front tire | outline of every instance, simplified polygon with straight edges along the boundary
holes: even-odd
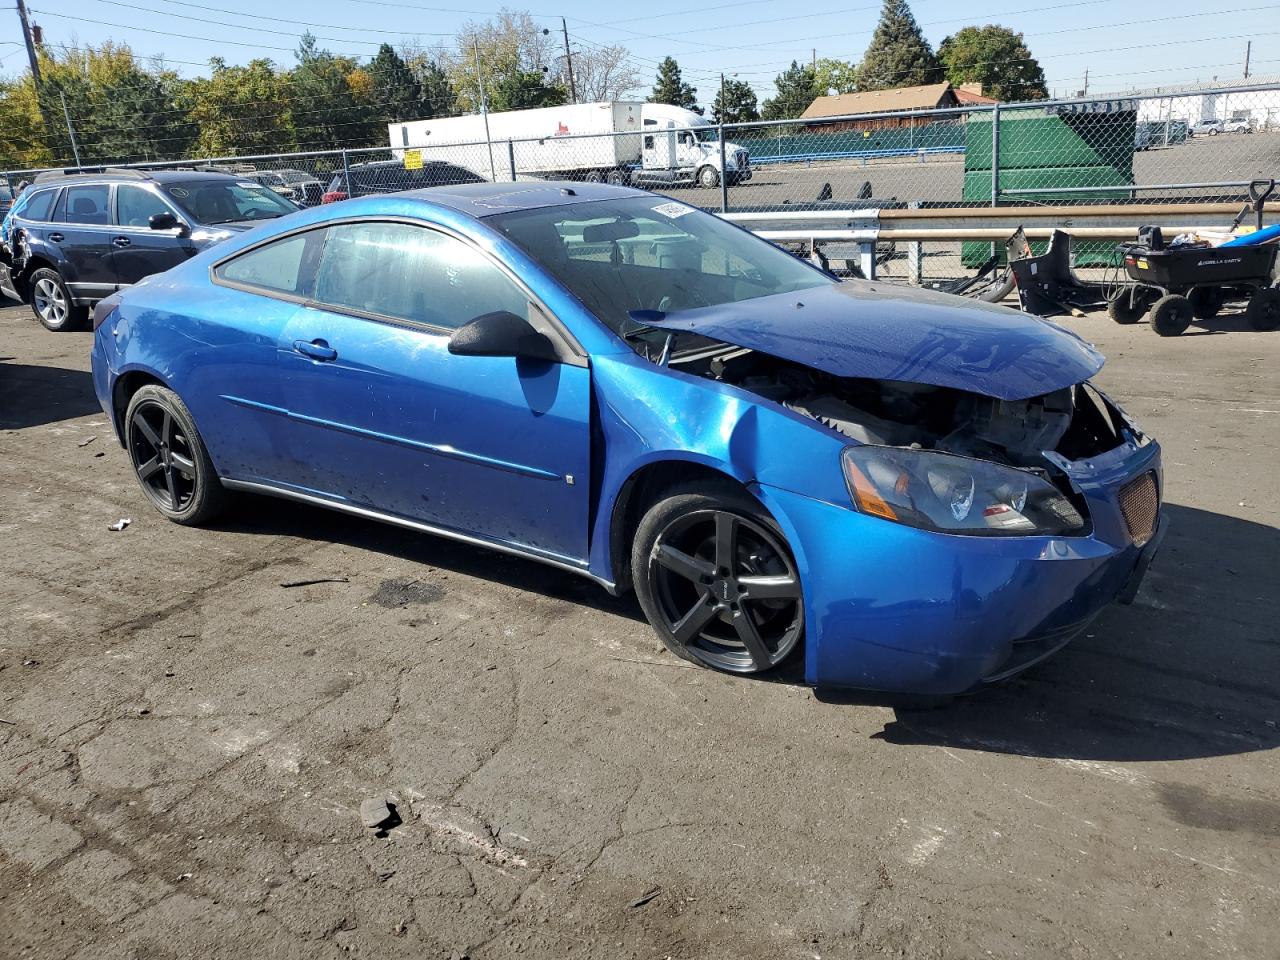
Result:
[[[49,331],[60,332],[83,329],[88,319],[88,307],[74,304],[69,290],[59,273],[52,268],[40,268],[32,273],[29,279],[32,308],[36,318]]]
[[[663,643],[676,655],[700,665],[730,673],[750,674],[772,670],[790,657],[803,641],[804,619],[802,587],[794,559],[781,531],[759,504],[744,493],[728,486],[675,490],[647,510],[636,531],[632,556],[632,572],[641,607]]]
[[[124,417],[125,442],[136,477],[152,505],[168,519],[183,525],[199,525],[216,516],[225,505],[226,495],[188,409],[178,395],[166,387],[151,384],[141,387],[131,398]]]
[[[1131,295],[1129,291],[1121,292],[1120,297],[1109,302],[1107,308],[1108,315],[1116,324],[1128,325],[1136,323],[1147,313],[1148,300],[1140,295],[1131,301]]]
[[[704,166],[698,171],[697,180],[699,185],[704,188],[709,189],[719,186],[720,181],[719,174],[712,166]]]
[[[1193,318],[1193,310],[1190,300],[1184,296],[1173,294],[1160,298],[1151,309],[1151,327],[1161,337],[1169,337],[1181,335],[1189,326]]]

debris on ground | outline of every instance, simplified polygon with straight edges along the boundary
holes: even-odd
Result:
[[[361,802],[360,809],[360,815],[363,825],[376,831],[377,836],[385,836],[386,832],[398,825],[402,822],[396,811],[395,806],[383,798],[369,798]]]
[[[115,523],[109,525],[108,529],[114,532],[118,532],[123,530],[132,523],[132,518],[121,518]]]
[[[349,582],[349,577],[343,576],[341,577],[325,577],[284,582],[278,585],[283,588],[291,588],[307,586],[324,583],[344,583]]]
[[[92,443],[96,440],[96,435],[93,435],[84,440],[79,442],[77,446],[81,448],[85,447]]]
[[[661,892],[661,887],[655,886],[650,889],[639,897],[633,900],[628,904],[629,908],[636,908],[646,904],[658,897]]]

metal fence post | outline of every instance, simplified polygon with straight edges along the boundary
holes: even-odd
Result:
[[[507,142],[508,156],[510,176],[513,183],[517,180],[516,162],[515,157],[513,140],[509,138]]]
[[[728,174],[726,160],[726,150],[724,124],[720,123],[717,130],[719,144],[720,166],[721,212],[728,212]]]
[[[908,242],[907,249],[908,271],[908,284],[915,286],[921,285],[923,275],[922,252],[922,242],[917,240]],[[917,200],[909,202],[908,209],[917,209],[921,208],[921,202]]]
[[[997,207],[1000,195],[1000,105],[997,101],[992,110],[992,155],[991,196],[990,203],[992,207]],[[997,256],[997,245],[993,242],[990,246],[990,256]]]
[[[348,154],[346,149],[343,149],[341,155],[342,159],[343,179],[346,192],[348,196],[354,195],[354,191],[350,176]]]

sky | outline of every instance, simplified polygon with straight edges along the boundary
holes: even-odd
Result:
[[[1245,0],[1226,17],[1217,5],[1191,0],[1135,4],[1109,0],[1070,0],[1036,7],[1037,0],[912,0],[911,8],[934,49],[944,37],[964,26],[996,23],[1023,33],[1032,54],[1042,63],[1051,95],[1070,96],[1084,88],[1086,69],[1090,94],[1211,80],[1239,80],[1243,75],[1246,41],[1252,40],[1252,78],[1280,76],[1280,4]],[[427,0],[275,0],[270,5],[236,0],[27,0],[32,20],[43,27],[46,43],[97,44],[106,40],[126,41],[139,56],[163,55],[170,66],[185,76],[206,75],[210,56],[238,64],[261,56],[289,66],[299,33],[308,28],[321,39],[320,45],[337,53],[369,57],[381,42],[417,41],[425,47],[447,42],[467,21],[484,21],[504,4],[447,0],[453,7],[434,6]],[[857,61],[868,44],[880,10],[879,1],[785,3],[775,0],[648,0],[637,6],[593,0],[539,0],[528,8],[538,25],[559,32],[564,17],[573,48],[624,44],[644,82],[637,95],[647,94],[659,60],[673,55],[705,106],[714,97],[721,71],[751,84],[762,101],[773,92],[772,78],[794,60],[828,57]],[[0,6],[0,75],[15,74],[26,66],[16,11]]]

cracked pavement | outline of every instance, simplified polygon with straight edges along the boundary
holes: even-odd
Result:
[[[1095,316],[1067,322],[1109,355],[1099,382],[1164,444],[1171,532],[1135,606],[1110,609],[1063,654],[1004,687],[937,709],[897,709],[869,697],[811,691],[787,675],[762,681],[714,675],[666,655],[630,598],[612,599],[586,580],[517,559],[292,504],[247,498],[212,530],[172,526],[148,507],[91,393],[87,333],[47,334],[20,307],[0,310],[0,958],[515,957],[665,958],[1262,956],[1274,953],[1280,897],[1280,605],[1274,585],[1280,538],[1274,483],[1280,467],[1280,334],[1255,334],[1230,315],[1172,341]],[[359,804],[385,796],[403,821],[380,837],[360,824]],[[288,588],[281,583],[327,577],[349,579]]]

